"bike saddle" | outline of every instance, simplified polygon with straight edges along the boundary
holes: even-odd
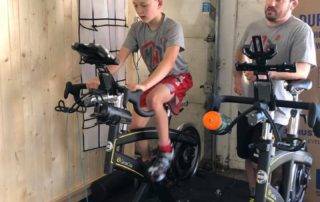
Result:
[[[164,104],[164,107],[169,109],[174,115],[178,115],[182,110],[183,112],[182,104],[180,104],[180,105],[176,103],[176,99],[179,99],[174,96],[170,101]]]
[[[286,86],[286,90],[290,92],[291,94],[295,94],[304,90],[310,90],[312,87],[312,81],[311,81],[307,79],[303,80],[300,80],[288,82],[288,85]]]

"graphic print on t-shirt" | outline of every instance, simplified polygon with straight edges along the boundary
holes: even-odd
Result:
[[[265,51],[269,49],[271,45],[277,44],[278,40],[279,42],[281,38],[281,35],[278,33],[271,37],[271,39],[266,35],[262,35],[261,38],[263,46],[263,50],[265,50]],[[250,45],[252,48],[253,43],[251,39],[250,41]]]
[[[153,70],[157,67],[160,62],[162,57],[163,57],[162,54],[163,52],[162,47],[156,45],[154,41],[150,41],[147,43],[142,47],[141,47],[140,51],[148,68],[152,68],[150,69]]]

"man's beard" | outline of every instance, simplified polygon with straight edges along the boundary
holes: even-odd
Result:
[[[272,22],[275,22],[277,20],[278,16],[277,11],[273,8],[270,7],[265,10],[265,15],[266,19]],[[269,16],[268,14],[269,12]]]

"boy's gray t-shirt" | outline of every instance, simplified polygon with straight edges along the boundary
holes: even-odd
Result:
[[[139,50],[146,65],[150,73],[156,68],[163,58],[166,48],[171,46],[176,45],[180,47],[180,51],[173,68],[169,74],[172,75],[177,75],[188,72],[188,65],[184,57],[184,51],[185,47],[184,40],[183,30],[181,25],[171,19],[167,17],[163,13],[163,20],[161,25],[156,31],[152,31],[148,28],[147,24],[140,21],[133,24],[130,29],[126,39],[123,45],[123,47],[129,48],[133,53]]]
[[[277,54],[270,60],[268,60],[268,64],[281,64],[285,63],[289,64],[300,63],[309,63],[312,67],[316,65],[316,55],[313,31],[308,25],[296,17],[292,16],[287,22],[275,27],[268,27],[265,19],[253,23],[248,26],[241,41],[240,40],[239,48],[243,47],[243,45],[249,45],[252,41],[252,36],[259,35],[262,37],[263,46],[265,51],[269,44],[276,44]],[[272,80],[275,97],[280,100],[292,100],[292,96],[284,87],[284,80]],[[286,108],[277,108],[275,112],[275,123],[287,125],[290,117],[290,109]],[[243,91],[247,92],[245,96],[253,96],[253,86],[252,83],[243,87],[247,88]],[[242,111],[248,106],[240,105],[239,110]]]

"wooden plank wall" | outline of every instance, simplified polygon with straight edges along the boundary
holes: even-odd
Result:
[[[66,81],[79,82],[80,78],[79,74],[78,55],[70,49],[72,43],[78,41],[78,12],[77,8],[78,0],[0,0],[0,147],[0,202],[27,201],[38,202],[49,201],[61,201],[69,199],[68,194],[75,192],[103,174],[104,153],[103,149],[82,153],[80,143],[78,126],[81,122],[82,116],[73,114],[69,115],[55,112],[54,108],[63,95],[64,86]],[[70,99],[67,104],[71,104]]]

